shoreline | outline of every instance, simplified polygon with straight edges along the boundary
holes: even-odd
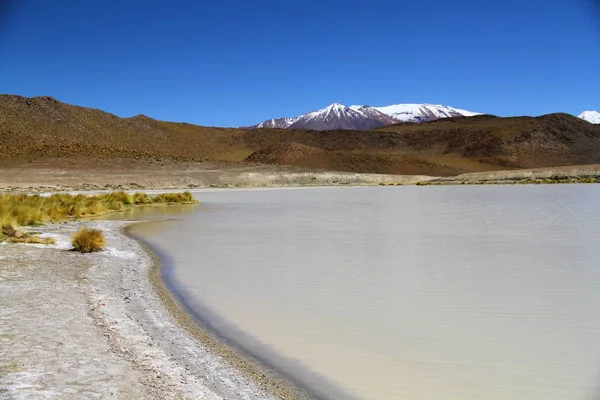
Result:
[[[169,266],[163,263],[164,255],[141,238],[129,232],[136,224],[159,222],[146,220],[135,221],[90,219],[81,221],[49,224],[35,228],[44,237],[53,237],[57,242],[53,245],[0,243],[0,301],[15,318],[1,318],[0,337],[0,399],[36,398],[39,389],[67,398],[76,398],[84,392],[95,392],[100,397],[134,399],[140,398],[225,399],[253,399],[320,400],[335,398],[352,398],[327,380],[284,358],[287,366],[293,366],[292,373],[270,363],[268,356],[276,354],[264,345],[254,352],[232,339],[227,326],[216,328],[214,322],[219,316],[200,307],[193,309],[165,279]],[[77,376],[77,366],[90,356],[97,363],[87,375],[106,382],[105,371],[111,363],[120,363],[121,375],[129,375],[120,388],[120,378],[114,377],[107,381],[112,388],[100,387],[100,383],[61,379],[50,360],[40,356],[40,352],[65,359],[70,366],[60,370],[70,376]],[[107,239],[107,247],[101,252],[85,254],[71,251],[70,236],[83,225],[103,230]],[[35,320],[38,325],[60,325],[60,321],[69,320],[68,324],[56,327],[42,343],[31,343],[37,331],[28,324],[21,324],[20,320]],[[48,293],[39,294],[39,288],[28,294],[22,291],[11,275],[16,274],[25,284],[44,288]],[[68,344],[69,352],[61,354],[55,343],[53,336],[61,337],[60,345]],[[51,300],[56,302],[53,315],[48,315],[44,309]],[[27,260],[28,274],[24,277],[20,272],[21,260]],[[80,309],[79,316],[73,316],[64,304]],[[39,271],[53,272],[38,282]],[[57,275],[64,274],[75,276],[65,280],[58,280]],[[26,348],[37,348],[31,355],[23,355]],[[20,296],[28,296],[29,304],[26,308]],[[54,288],[67,291],[61,295],[55,295]],[[93,348],[104,345],[103,355]],[[74,336],[87,336],[81,344]],[[240,331],[232,325],[232,331]]]
[[[166,277],[168,268],[164,263],[164,255],[145,240],[129,232],[134,225],[161,221],[127,221],[120,219],[103,219],[110,215],[117,214],[119,210],[79,220],[47,224],[36,228],[41,237],[50,237],[56,240],[56,244],[22,246],[0,242],[0,261],[25,256],[35,256],[41,252],[53,252],[51,258],[70,266],[64,259],[67,255],[79,259],[79,267],[111,254],[116,255],[129,252],[128,263],[142,267],[137,268],[113,262],[107,265],[116,277],[126,270],[138,271],[119,282],[121,289],[137,281],[142,287],[151,286],[152,294],[141,290],[144,307],[127,316],[132,319],[151,312],[168,314],[176,323],[179,330],[193,337],[194,341],[224,360],[228,367],[252,382],[258,391],[265,391],[259,396],[264,399],[266,394],[290,400],[325,399],[331,398],[334,393],[336,398],[351,398],[324,379],[297,367],[292,374],[270,363],[264,354],[275,355],[273,351],[263,345],[260,352],[252,352],[245,346],[248,342],[232,340],[227,328],[216,329],[213,322],[220,317],[202,307],[194,308]],[[72,234],[81,226],[99,227],[105,234],[109,243],[104,251],[84,255],[66,250],[71,248],[69,238],[62,234],[65,230]],[[18,381],[8,383],[2,379],[2,373],[9,368],[3,365],[7,358],[0,350],[0,396],[18,385]],[[86,313],[97,321],[105,318],[97,312],[99,306],[91,307],[88,299]],[[185,363],[189,373],[190,364],[205,361],[190,357],[179,356],[179,363]],[[299,369],[304,377],[310,376],[312,384],[320,382],[312,387],[294,376]],[[46,267],[45,258],[36,260],[34,268],[40,270]],[[105,292],[100,290],[100,295],[108,295],[116,289],[117,281]],[[23,313],[40,313],[37,304]],[[104,321],[97,324],[101,329],[112,324]],[[4,282],[2,276],[3,268],[0,262],[0,287]],[[132,295],[123,296],[125,303],[130,303]],[[225,327],[237,332],[242,331],[232,325]],[[102,331],[102,335],[111,339],[111,333]],[[160,306],[156,306],[151,297],[156,297]],[[4,336],[4,330],[0,328],[0,342]],[[65,326],[63,336],[70,336]],[[134,352],[118,350],[128,355]],[[162,318],[154,318],[155,325]],[[83,281],[89,282],[84,272]],[[278,188],[265,188],[261,190],[274,190]],[[97,335],[91,340],[99,341]],[[238,188],[244,191],[252,188]],[[286,189],[304,189],[300,188],[281,188]],[[9,321],[7,328],[12,328]],[[118,246],[110,247],[118,242]],[[83,272],[76,270],[78,275]]]
[[[56,246],[7,244],[0,247],[0,303],[18,308],[19,297],[11,298],[11,290],[20,295],[17,287],[9,286],[13,278],[6,279],[5,272],[19,276],[20,271],[11,271],[10,260],[32,259],[34,264],[28,266],[33,274],[46,269],[46,264],[56,264],[56,272],[74,275],[65,281],[83,295],[74,306],[83,312],[73,322],[77,326],[87,318],[88,340],[76,346],[78,350],[65,355],[74,365],[81,362],[81,353],[87,351],[86,345],[92,341],[94,346],[108,345],[112,356],[94,357],[102,360],[96,372],[106,370],[106,363],[117,365],[128,377],[123,384],[132,387],[132,394],[116,398],[176,398],[237,399],[243,394],[244,399],[321,399],[329,397],[312,392],[309,387],[271,367],[238,346],[233,346],[195,318],[163,279],[164,267],[159,252],[142,239],[127,232],[135,224],[148,222],[102,221],[93,220],[35,227],[45,235],[58,238]],[[32,357],[20,366],[22,360],[10,347],[20,350],[32,347],[31,336],[36,334],[36,325],[26,326],[15,320],[4,318],[0,332],[0,399],[7,392],[10,399],[30,398],[27,393],[21,393],[19,387],[25,379],[27,388],[53,386],[47,383],[39,384],[36,376],[53,361],[41,359],[33,350]],[[103,252],[85,255],[67,251],[69,246],[68,235],[84,224],[104,229],[110,246]],[[38,324],[48,322],[49,315],[36,303],[28,309],[22,307],[20,313],[32,313],[30,320]],[[70,294],[66,291],[56,310],[59,319],[74,319],[60,305],[70,302]],[[58,382],[63,395],[82,388],[67,382]],[[73,320],[58,333],[68,344]],[[47,289],[56,277],[49,275],[38,284]],[[13,339],[20,335],[10,331],[16,326],[29,342]],[[282,188],[238,188],[234,190],[296,189],[286,187]],[[109,389],[100,388],[101,393],[111,398]],[[54,351],[38,344],[39,351]],[[35,280],[37,275],[31,275],[30,279]],[[45,376],[46,381],[55,379]],[[204,191],[196,188],[194,193]],[[104,307],[112,303],[112,308]]]
[[[92,221],[84,224],[104,230],[108,244],[104,251],[85,255],[70,251],[70,237],[84,222],[45,225],[36,229],[57,240],[57,245],[0,244],[0,302],[4,305],[0,329],[0,398],[15,399],[50,397],[70,398],[93,397],[127,399],[151,398],[172,399],[278,399],[265,391],[261,384],[245,375],[233,364],[190,335],[163,305],[150,280],[150,273],[156,270],[156,263],[139,242],[120,232],[130,223],[119,221]]]
[[[257,383],[259,387],[274,396],[288,400],[322,399],[314,393],[309,394],[310,388],[300,388],[298,384],[280,376],[280,372],[269,366],[263,364],[252,355],[231,342],[226,344],[227,340],[194,316],[189,307],[182,303],[181,298],[173,289],[172,284],[165,276],[167,268],[172,268],[165,265],[159,251],[143,239],[129,232],[130,228],[140,223],[154,223],[154,221],[142,221],[135,223],[127,224],[121,228],[121,233],[137,242],[140,247],[152,261],[152,265],[148,272],[147,277],[155,292],[164,307],[179,324],[182,329],[186,331],[198,341],[227,361],[234,368],[250,379]]]

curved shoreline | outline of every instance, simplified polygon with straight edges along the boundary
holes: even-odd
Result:
[[[28,382],[29,387],[48,387],[50,391],[70,393],[94,391],[104,397],[126,392],[123,398],[165,398],[219,400],[242,398],[248,400],[260,399],[315,400],[352,398],[326,380],[283,357],[276,358],[296,369],[277,367],[269,362],[275,353],[266,346],[257,347],[255,341],[233,340],[241,330],[216,323],[218,315],[187,301],[168,281],[169,266],[161,262],[161,252],[142,239],[128,232],[132,226],[149,221],[126,221],[122,219],[91,219],[86,221],[50,224],[36,228],[42,235],[57,240],[54,245],[7,245],[0,248],[0,284],[6,293],[15,292],[5,305],[18,319],[5,319],[6,325],[0,329],[0,340],[7,342],[2,332],[8,329],[11,351],[5,353],[0,345],[0,394],[10,390],[18,400],[28,393],[19,389],[21,382]],[[27,260],[31,275],[26,277],[28,284],[50,290],[75,286],[77,290],[65,289],[62,298],[50,294],[29,295],[27,304],[22,300],[18,282],[3,278],[4,272],[13,273],[7,260]],[[102,252],[83,254],[71,251],[71,237],[83,224],[104,231],[108,246]],[[68,344],[69,353],[62,356],[69,365],[60,370],[70,376],[77,375],[77,365],[89,356],[94,360],[88,381],[65,380],[55,372],[56,366],[36,352],[60,352],[52,346]],[[42,345],[30,342],[38,337],[33,324],[21,323],[20,320],[58,326]],[[112,363],[118,363],[123,379],[116,378],[106,379],[106,369]],[[36,271],[49,270],[59,269],[40,282]],[[44,309],[51,300],[60,304],[50,316]],[[32,357],[16,354],[33,346]],[[81,315],[74,317],[68,307],[79,309]],[[27,380],[12,371],[22,370],[28,375]],[[2,376],[7,367],[11,373],[8,378]],[[18,360],[19,369],[13,365],[13,359]],[[103,354],[94,348],[104,346]]]
[[[0,248],[0,300],[4,308],[0,334],[0,396],[16,400],[34,398],[117,398],[126,400],[147,399],[192,399],[217,400],[242,398],[248,400],[277,399],[184,330],[163,305],[148,278],[154,261],[137,241],[122,234],[123,221],[93,221],[84,224],[104,231],[108,243],[104,251],[86,254],[71,251],[70,237],[82,226],[81,221],[46,225],[35,229],[56,240],[55,245],[3,244]]]
[[[154,291],[164,307],[180,326],[196,340],[222,358],[246,377],[256,383],[262,390],[281,399],[292,400],[300,400],[357,399],[318,374],[314,373],[294,360],[283,357],[216,314],[203,305],[193,302],[176,283],[172,276],[173,266],[169,256],[142,238],[130,232],[134,225],[142,223],[158,223],[162,221],[141,221],[129,224],[121,229],[123,234],[135,240],[152,261],[152,265],[148,272],[148,279]],[[285,369],[297,372],[298,376],[293,375]],[[282,369],[278,364],[283,364],[290,368]],[[271,362],[278,359],[279,363]]]
[[[308,388],[300,388],[295,382],[278,376],[278,372],[254,359],[251,354],[239,354],[243,350],[230,343],[226,343],[226,339],[221,336],[196,317],[190,307],[182,303],[182,296],[177,294],[166,276],[169,267],[163,263],[165,256],[160,257],[161,252],[146,241],[130,232],[130,228],[135,224],[151,222],[139,222],[130,224],[120,229],[121,233],[135,240],[152,261],[152,265],[148,272],[147,277],[154,291],[165,308],[178,323],[184,329],[194,338],[228,362],[231,366],[242,373],[248,378],[257,383],[259,387],[272,395],[290,400],[322,399],[312,394],[307,394]]]

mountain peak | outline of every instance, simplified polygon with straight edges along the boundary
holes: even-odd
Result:
[[[443,118],[480,115],[478,113],[472,112],[441,105],[423,104],[399,104],[383,107],[373,107],[365,105],[353,105],[349,107],[336,102],[324,108],[293,118],[280,118],[266,121],[253,127],[258,128],[270,128],[328,130],[344,129],[359,130],[367,130],[402,122],[423,122]]]
[[[400,122],[424,122],[444,118],[463,116],[472,116],[479,115],[480,113],[464,110],[443,105],[429,104],[398,104],[382,107],[375,107],[377,110],[386,114]]]
[[[577,117],[579,118],[587,121],[594,124],[600,124],[600,112],[596,111],[584,111]]]
[[[332,103],[332,104],[320,110],[314,112],[314,113],[329,112],[334,112],[339,114],[340,113],[347,112],[348,107],[340,103]]]

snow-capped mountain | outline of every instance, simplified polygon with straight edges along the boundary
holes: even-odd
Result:
[[[366,106],[350,106],[349,108],[362,114],[366,117],[372,119],[382,122],[382,126],[396,123],[399,121],[394,118],[378,109],[374,107]]]
[[[354,109],[338,103],[335,103],[325,108],[305,114],[297,118],[288,128],[293,129],[329,130],[336,129],[350,129],[365,130],[372,129],[393,123],[395,122],[388,116],[376,110],[369,107]]]
[[[600,124],[600,112],[596,111],[584,111],[577,117],[579,118],[587,121],[593,124]]]
[[[376,109],[401,122],[422,122],[445,118],[463,116],[470,116],[479,115],[479,113],[464,110],[442,105],[424,104],[398,104],[382,107],[376,107]]]
[[[296,117],[271,119],[249,128],[273,128],[296,129],[331,130],[337,129],[366,130],[402,122],[423,122],[442,118],[479,115],[479,113],[463,110],[441,105],[421,104],[401,104],[382,107],[360,106],[356,105],[349,107],[335,102],[328,107]]]
[[[295,117],[291,118],[278,118],[265,121],[253,127],[260,128],[287,128],[297,120],[300,118],[298,117]]]

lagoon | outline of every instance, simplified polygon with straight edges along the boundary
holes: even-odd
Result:
[[[223,335],[325,397],[343,398],[340,392],[362,399],[462,400],[467,399],[594,399],[600,390],[600,185],[530,185],[522,186],[456,186],[329,188],[286,190],[231,190],[194,193],[202,205],[130,214],[125,218],[159,218],[166,212],[168,220],[136,225],[130,231],[169,258],[175,285]]]

